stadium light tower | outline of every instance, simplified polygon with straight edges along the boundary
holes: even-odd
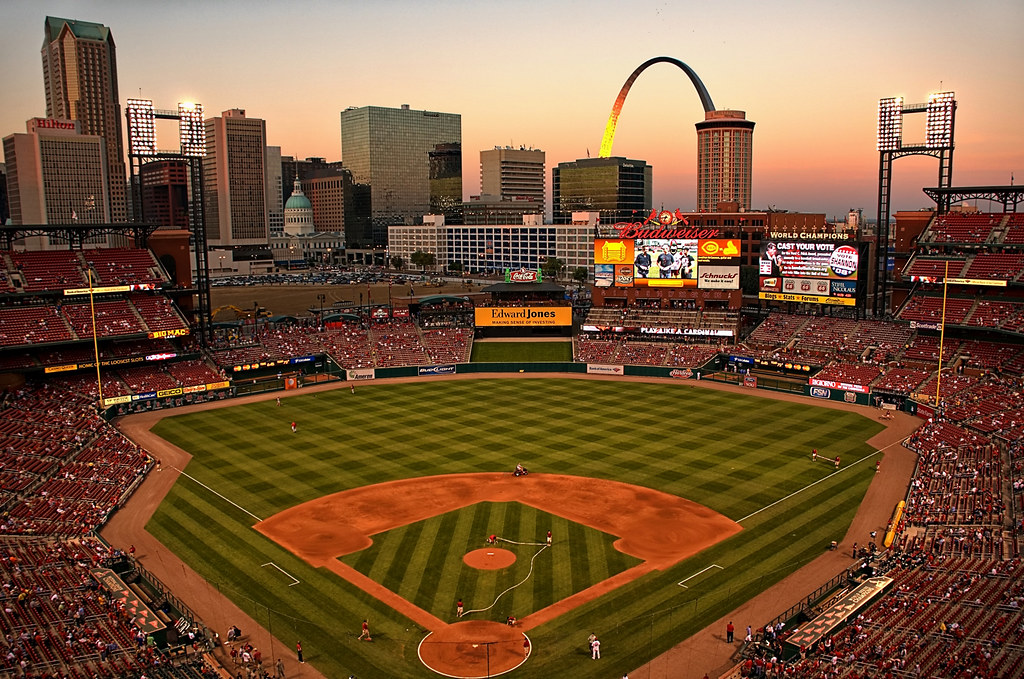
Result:
[[[212,324],[209,316],[211,308],[210,295],[208,251],[204,211],[202,170],[206,149],[205,129],[203,105],[189,102],[179,103],[177,110],[155,110],[152,100],[128,99],[125,110],[127,119],[131,184],[135,199],[135,221],[145,222],[145,213],[140,176],[142,164],[158,160],[183,160],[189,168],[190,197],[189,204],[189,228],[195,253],[196,269],[195,273],[198,302],[197,316],[200,340],[206,346],[212,339]],[[162,151],[158,149],[155,123],[156,119],[177,120],[179,129],[179,151]]]
[[[954,92],[941,92],[930,95],[927,103],[905,104],[901,97],[884,98],[878,101],[878,117],[877,148],[880,154],[878,189],[876,272],[873,307],[876,317],[884,310],[886,302],[888,275],[890,196],[892,179],[892,164],[895,159],[912,155],[923,155],[935,157],[939,160],[938,189],[949,189],[952,185],[952,174],[956,101]],[[926,131],[924,143],[903,144],[903,115],[926,113]],[[939,212],[948,211],[949,204],[939,206]]]

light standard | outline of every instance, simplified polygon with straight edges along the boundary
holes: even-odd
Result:
[[[223,263],[223,262],[225,258],[224,255],[220,255],[219,258],[219,269],[222,274],[224,270]]]
[[[295,246],[293,244],[289,246],[289,256],[288,258],[287,269],[290,270],[292,269],[292,262],[294,255]]]
[[[318,322],[321,328],[323,328],[323,306],[326,299],[326,295],[322,293],[317,295],[317,299],[320,305],[320,311],[319,315]]]

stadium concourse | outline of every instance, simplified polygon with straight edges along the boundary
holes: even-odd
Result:
[[[99,251],[3,252],[0,264],[0,376],[6,386],[0,415],[0,542],[4,643],[0,668],[11,675],[89,677],[210,675],[218,661],[232,670],[232,659],[213,636],[229,614],[248,625],[257,647],[276,643],[250,619],[194,581],[172,556],[151,542],[136,554],[130,536],[146,540],[136,511],[117,512],[128,503],[156,504],[163,494],[135,493],[141,484],[166,490],[174,478],[160,451],[142,449],[107,420],[125,413],[239,403],[257,374],[268,399],[290,378],[312,377],[291,367],[307,356],[338,371],[467,363],[472,349],[472,316],[444,301],[413,316],[343,316],[322,324],[311,318],[241,323],[222,330],[208,349],[195,339],[166,274],[150,251],[124,248]],[[757,628],[750,644],[727,645],[721,620],[686,643],[708,647],[685,657],[686,677],[734,672],[751,676],[1020,676],[1024,667],[1024,585],[1019,562],[1024,496],[1024,381],[1024,302],[976,291],[958,296],[942,347],[928,325],[934,318],[936,290],[926,281],[912,290],[891,321],[777,313],[751,318],[719,310],[593,309],[584,325],[736,330],[742,342],[691,343],[674,341],[683,332],[652,336],[603,330],[581,332],[573,341],[576,362],[688,368],[729,379],[730,357],[755,368],[795,362],[820,367],[818,381],[863,387],[874,404],[917,411],[918,419],[902,412],[887,424],[912,453],[885,457],[888,467],[871,489],[887,502],[865,503],[845,542],[796,575],[803,587],[785,581],[732,614],[738,626]],[[866,606],[810,644],[786,647],[791,634],[869,575],[893,580]],[[862,528],[884,532],[876,513],[889,514],[891,493],[906,501],[891,548],[852,557],[852,541],[865,547],[871,541]],[[1020,284],[1020,262],[972,255],[958,255],[965,273],[977,268]],[[992,235],[955,231],[955,219],[921,240],[927,248],[950,236],[991,239]],[[793,592],[810,591],[840,575],[839,584],[795,612]],[[1007,242],[1024,232],[1024,224],[1010,218],[996,225]],[[91,280],[103,282],[93,313],[80,291]],[[632,676],[676,676],[657,661]],[[93,345],[94,317],[104,405],[101,413]],[[938,388],[938,356],[942,353],[941,408],[927,403]],[[923,250],[904,268],[905,275],[926,258]],[[706,388],[742,389],[704,379]],[[147,572],[149,566],[166,577],[164,584]]]

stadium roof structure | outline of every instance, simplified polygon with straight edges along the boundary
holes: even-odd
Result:
[[[937,204],[939,214],[949,211],[953,203],[968,200],[987,200],[1002,204],[1004,212],[1017,212],[1017,206],[1024,202],[1024,186],[1010,186],[1003,186],[949,187],[945,188],[940,187],[922,188],[923,192]]]
[[[550,282],[526,283],[508,283],[502,282],[483,288],[480,292],[489,293],[521,292],[564,293],[567,288]]]
[[[443,295],[432,295],[424,297],[418,300],[418,304],[422,305],[425,304],[433,304],[447,302],[451,302],[464,303],[470,300],[466,297],[462,296],[442,294]]]
[[[92,237],[116,234],[127,234],[134,239],[135,247],[145,248],[149,236],[161,226],[157,224],[129,223],[85,223],[73,222],[60,224],[14,225],[0,225],[0,236],[6,249],[11,250],[15,241],[23,238],[35,236],[56,236],[67,243],[69,248],[83,249],[87,240]]]

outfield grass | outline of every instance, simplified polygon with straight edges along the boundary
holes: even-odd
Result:
[[[433,474],[504,471],[520,460],[533,471],[608,478],[653,488],[702,503],[743,524],[742,532],[668,570],[649,574],[532,631],[533,655],[514,677],[620,677],[820,554],[829,541],[842,538],[874,473],[871,463],[855,464],[874,450],[862,443],[882,426],[858,414],[699,388],[683,382],[650,384],[561,379],[516,379],[361,385],[356,395],[342,390],[265,402],[165,418],[155,431],[196,456],[185,471],[260,518],[323,495],[385,481]],[[328,677],[436,677],[417,662],[416,645],[424,635],[413,623],[332,574],[309,566],[250,528],[254,519],[190,480],[181,478],[147,528],[258,621],[269,621],[276,635],[289,645],[301,638],[308,659]],[[413,601],[429,601],[438,589],[438,576],[423,565],[431,561],[429,540],[417,540],[411,550],[401,539],[389,564],[384,551],[353,554],[348,559],[372,561],[378,578]],[[591,630],[602,636],[602,664],[582,656],[583,640]],[[841,474],[808,459],[811,447],[845,462]],[[375,642],[362,645],[355,640],[362,618],[371,619]],[[602,568],[588,557],[587,564],[554,570],[551,577],[577,576],[578,568]],[[302,581],[292,588],[277,570],[260,567],[272,561]],[[711,564],[722,566],[688,582],[688,590],[675,584]],[[447,591],[427,609],[450,613]],[[751,514],[817,481],[821,482],[757,514]],[[540,605],[543,587],[532,602],[522,601],[524,609]],[[298,435],[288,429],[293,419],[299,423]],[[465,551],[480,546],[478,537]]]
[[[517,362],[521,363],[540,362],[572,362],[572,341],[566,341],[528,342],[474,342],[471,359],[472,362]]]

